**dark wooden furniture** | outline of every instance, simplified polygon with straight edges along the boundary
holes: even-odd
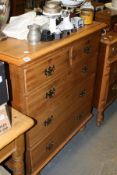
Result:
[[[104,9],[106,10],[101,10],[96,12],[95,15],[95,20],[98,21],[103,22],[107,24],[107,27],[105,27],[109,30],[112,30],[114,26],[115,23],[117,23],[117,11],[112,10],[108,9]]]
[[[25,0],[10,0],[10,16],[15,16],[23,14],[25,11]]]
[[[24,160],[25,144],[24,133],[32,127],[34,123],[34,121],[30,118],[19,112],[12,108],[11,112],[12,116],[12,125],[11,130],[10,128],[8,132],[7,130],[4,134],[0,135],[0,163],[2,162],[10,156],[12,155],[13,161],[13,175],[24,175],[25,173],[24,164]]]
[[[95,90],[95,94],[94,105],[97,109],[98,114],[97,115],[97,125],[100,125],[104,118],[104,111],[106,107],[114,101],[117,97],[117,33],[111,32],[110,33],[103,37],[102,37],[100,45],[100,50],[98,60],[98,66],[97,73]]]
[[[39,172],[58,151],[87,123],[92,116],[91,112],[92,106],[92,101],[97,61],[98,48],[101,30],[106,25],[102,23],[94,22],[93,24],[79,29],[78,31],[63,39],[49,42],[42,42],[34,46],[29,45],[26,41],[21,41],[14,39],[9,39],[0,43],[0,59],[6,61],[9,65],[9,69],[12,92],[12,104],[15,108],[32,117],[36,120],[36,125],[26,134],[27,144],[26,148],[27,150],[26,160],[27,172],[28,175],[33,175]]]

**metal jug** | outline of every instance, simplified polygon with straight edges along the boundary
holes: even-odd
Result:
[[[33,45],[37,44],[41,39],[41,35],[40,26],[36,24],[32,24],[34,25],[29,25],[28,27],[29,31],[27,37],[28,42]]]

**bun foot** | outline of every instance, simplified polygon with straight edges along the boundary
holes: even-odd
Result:
[[[104,112],[98,112],[96,125],[99,127],[103,122],[104,120]]]
[[[80,128],[80,130],[81,132],[84,131],[85,127],[86,128],[85,124],[84,126]]]

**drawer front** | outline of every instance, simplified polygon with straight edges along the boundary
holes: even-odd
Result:
[[[95,34],[90,35],[87,37],[73,44],[73,46],[71,56],[73,60],[73,65],[74,65],[78,64],[76,63],[83,59],[86,58],[84,59],[88,59],[88,60],[91,64],[91,60],[92,62],[95,58],[96,55],[97,57],[98,48],[97,50],[99,43],[99,33],[95,33]]]
[[[79,118],[78,119],[78,115],[73,114],[62,123],[61,124],[54,132],[50,135],[40,144],[34,148],[30,149],[31,164],[32,168],[33,171],[45,161],[57,148],[58,147],[59,147],[61,143],[65,141],[70,134],[76,129],[76,127],[80,126],[83,121],[88,119],[86,118],[89,117],[89,106],[83,106],[83,109],[80,108],[81,111],[80,112],[85,108],[85,113],[86,115]]]
[[[51,103],[43,109],[40,110],[40,112],[36,118],[37,123],[36,124],[28,133],[28,137],[29,147],[31,147],[38,143],[40,143],[51,133],[56,129],[58,125],[60,125],[63,121],[64,120],[70,116],[73,111],[74,105],[73,103],[72,105],[72,97],[69,96],[69,94],[64,94],[64,96],[59,98],[53,103]]]
[[[25,92],[28,93],[28,92],[33,90],[39,87],[44,85],[45,84],[49,81],[51,81],[57,77],[57,76],[62,74],[62,75],[66,73],[68,68],[69,60],[69,51],[66,47],[66,49],[55,52],[53,53],[55,54],[49,55],[49,56],[42,59],[41,58],[33,64],[29,66],[27,67],[29,68],[24,69],[25,87]]]
[[[92,95],[93,97],[94,83],[95,79],[93,78],[95,78],[95,74],[92,74],[90,77],[81,82],[79,81],[74,81],[74,87],[75,87],[73,91],[74,96],[74,100],[75,98],[76,102],[79,101],[79,103],[83,103],[87,102],[87,99],[88,97],[90,102]]]
[[[73,79],[76,81],[83,81],[87,79],[88,77],[92,76],[92,74],[96,73],[96,64],[97,66],[96,62],[97,64],[97,58],[96,60],[93,56],[93,59],[89,61],[89,59],[85,58],[83,59],[73,66],[73,74],[72,72],[73,76]]]
[[[32,93],[28,96],[26,98],[27,114],[28,115],[34,118],[37,116],[42,108],[44,109],[47,108],[50,103],[54,104],[55,103],[59,103],[64,99],[60,99],[65,95],[63,94],[70,94],[71,88],[72,88],[69,82],[69,75],[67,76],[62,77],[64,78],[57,79],[52,82],[41,89],[39,89],[36,91]]]

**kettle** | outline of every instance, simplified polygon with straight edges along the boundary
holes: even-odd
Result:
[[[34,25],[29,25],[28,27],[29,31],[27,37],[28,42],[33,45],[37,44],[41,39],[41,35],[40,26],[36,24],[32,24]]]

